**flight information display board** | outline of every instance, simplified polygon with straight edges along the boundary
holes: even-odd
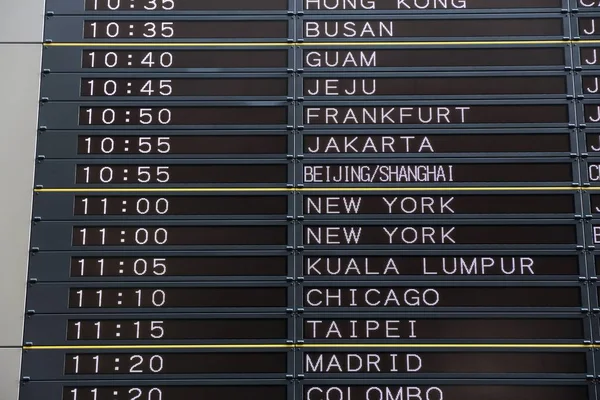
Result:
[[[23,347],[21,400],[159,400],[240,398],[262,400],[593,400],[599,398],[600,298],[600,2],[583,0],[46,0],[31,242]]]

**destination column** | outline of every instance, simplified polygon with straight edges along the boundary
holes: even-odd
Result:
[[[568,3],[559,1],[304,1],[298,32],[302,72],[297,91],[302,94],[298,117],[302,163],[299,213],[303,270],[299,270],[302,358],[297,367],[304,379],[300,392],[305,400],[408,398],[438,400],[473,400],[492,396],[515,399],[593,399],[596,391],[586,378],[593,373],[586,261],[584,243],[573,80]]]
[[[47,6],[34,202],[24,343],[21,400],[154,400],[248,398],[283,400],[293,397],[294,351],[293,288],[293,197],[288,193],[293,181],[293,113],[292,39],[294,23],[287,0],[197,2],[182,0],[173,1],[49,0]]]

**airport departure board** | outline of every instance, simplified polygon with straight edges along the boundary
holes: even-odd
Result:
[[[46,0],[46,7],[20,394],[20,400],[594,400],[600,398],[600,301],[600,3],[596,0]]]

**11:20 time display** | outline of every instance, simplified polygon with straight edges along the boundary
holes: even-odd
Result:
[[[158,387],[128,387],[124,388],[90,387],[65,387],[62,399],[65,400],[99,400],[103,399],[120,400],[163,400],[163,390]]]

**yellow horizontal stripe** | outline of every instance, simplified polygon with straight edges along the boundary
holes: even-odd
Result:
[[[116,43],[112,42],[82,42],[78,43],[68,42],[58,42],[44,43],[45,46],[68,47],[141,47],[149,46],[160,47],[279,47],[302,46],[412,46],[432,46],[445,45],[449,46],[472,45],[535,45],[558,44],[581,43],[600,43],[600,40],[589,40],[573,41],[568,40],[523,40],[501,41],[411,41],[363,42],[339,42],[334,41],[330,42],[257,42],[245,43],[241,42],[231,43],[214,42],[208,43],[181,43],[159,42],[142,42],[128,43],[120,42]]]
[[[332,191],[361,191],[372,192],[395,191],[402,192],[415,191],[420,192],[424,191],[433,192],[464,191],[464,192],[477,191],[567,191],[590,190],[600,190],[600,186],[596,188],[575,186],[561,187],[451,187],[446,187],[345,187],[292,188],[185,188],[51,188],[33,189],[37,193],[79,193],[112,192],[120,193],[135,192],[290,192],[297,191],[302,192],[313,191],[317,192]]]
[[[344,344],[328,344],[320,343],[318,344],[244,344],[236,345],[232,344],[214,345],[110,345],[68,346],[23,346],[23,350],[91,350],[95,349],[102,350],[151,349],[241,349],[298,348],[349,348],[353,349],[368,348],[408,348],[412,349],[419,348],[469,348],[492,349],[496,348],[509,349],[513,348],[516,349],[562,349],[599,348],[599,345],[583,344],[392,344],[388,343]]]

